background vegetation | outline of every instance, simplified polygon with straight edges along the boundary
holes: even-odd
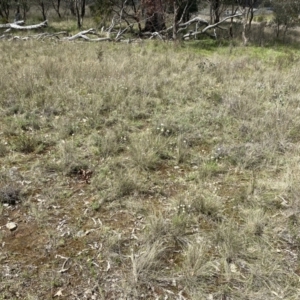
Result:
[[[285,37],[288,29],[299,24],[300,0],[294,0],[283,1],[277,0],[270,1],[264,0],[138,0],[22,0],[18,1],[6,0],[0,0],[0,23],[8,23],[23,20],[33,24],[39,21],[60,22],[63,26],[62,30],[70,30],[68,22],[77,19],[77,28],[84,28],[84,18],[92,16],[94,21],[93,27],[101,28],[101,32],[113,33],[116,29],[120,31],[130,31],[132,37],[145,36],[146,33],[157,32],[161,35],[168,39],[187,38],[186,33],[193,33],[193,38],[205,33],[215,40],[224,35],[231,38],[239,34],[238,28],[242,27],[244,44],[247,44],[252,32],[252,25],[254,21],[260,25],[259,31],[264,32],[266,26],[271,26],[276,33],[277,40],[281,33]],[[226,16],[228,21],[225,27],[220,26]],[[198,29],[204,25],[209,26],[209,30]],[[200,18],[196,21],[190,21],[196,17]]]

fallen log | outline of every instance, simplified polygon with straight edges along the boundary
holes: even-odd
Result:
[[[48,21],[46,19],[44,22],[34,25],[22,26],[18,24],[24,24],[24,21],[19,21],[15,23],[0,24],[0,28],[14,29],[19,30],[29,30],[42,28],[47,26],[48,25]]]
[[[11,28],[11,26],[15,24],[16,25],[21,25],[25,23],[24,20],[20,20],[22,21],[18,21],[14,23],[12,23],[0,24],[0,28]]]

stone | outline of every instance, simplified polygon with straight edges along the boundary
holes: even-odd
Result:
[[[13,231],[17,229],[17,224],[14,222],[10,222],[6,224],[6,227],[11,231]]]

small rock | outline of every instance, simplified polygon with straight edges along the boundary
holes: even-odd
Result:
[[[85,236],[85,232],[82,230],[81,230],[76,233],[76,237],[80,237],[78,238]]]
[[[56,297],[62,297],[63,296],[62,291],[62,289],[58,290],[57,293],[53,296]]]
[[[237,271],[237,266],[234,264],[232,263],[231,262],[230,267],[231,272],[236,273]]]
[[[11,231],[13,231],[17,229],[17,224],[13,222],[10,222],[6,224],[6,227]]]

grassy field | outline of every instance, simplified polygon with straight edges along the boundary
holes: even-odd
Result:
[[[201,41],[183,45],[155,42],[124,44],[41,41],[0,41],[0,299],[191,299],[195,300],[264,299],[300,299],[300,271],[299,256],[300,238],[299,207],[300,185],[300,101],[300,54],[295,50],[281,46],[270,48],[240,47],[218,47]],[[10,222],[16,223],[18,229],[10,230],[5,226]]]

